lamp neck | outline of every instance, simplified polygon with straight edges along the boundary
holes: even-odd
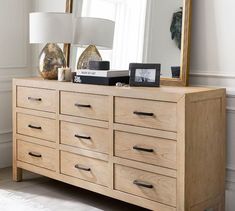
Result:
[[[97,47],[95,47],[97,46],[92,44],[90,45],[85,49],[91,49],[92,50],[93,49],[98,51]]]

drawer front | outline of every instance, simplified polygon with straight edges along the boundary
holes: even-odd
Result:
[[[56,134],[56,120],[35,116],[19,113],[17,113],[17,133],[24,135],[33,137],[46,140],[49,141],[55,142]]]
[[[157,165],[174,169],[176,169],[176,141],[173,141],[165,139],[151,137],[123,132],[115,131],[114,148],[115,152],[115,156],[134,160],[139,161],[150,164]]]
[[[145,198],[172,206],[176,206],[176,179],[148,172],[119,165],[115,165],[115,190],[117,190],[128,193]]]
[[[121,123],[131,125],[139,126],[156,129],[172,131],[176,131],[176,104],[174,103],[163,102],[146,100],[131,99],[127,98],[115,97],[115,123]]]
[[[61,173],[67,175],[75,177],[84,180],[101,185],[106,186],[108,186],[109,181],[108,164],[107,162],[83,156],[61,151]]]
[[[104,153],[108,154],[108,129],[106,129],[90,126],[85,125],[66,122],[62,121],[60,125],[61,129],[61,143],[63,144],[81,148],[93,151]]]
[[[56,113],[56,92],[52,90],[40,89],[36,88],[18,87],[17,88],[17,105],[18,107],[27,108],[31,109],[44,111]]]
[[[54,171],[55,171],[56,167],[56,163],[55,159],[56,157],[56,153],[55,149],[50,148],[34,144],[19,140],[17,140],[17,158],[20,162],[21,161],[28,163],[44,168]]]
[[[97,95],[85,94],[77,93],[65,92],[61,92],[61,114],[78,116],[81,117],[100,120],[107,121],[108,121],[108,97],[106,96]]]

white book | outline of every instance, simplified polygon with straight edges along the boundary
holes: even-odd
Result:
[[[82,70],[77,70],[76,75],[82,76],[86,76],[103,77],[120,77],[129,76],[129,70],[94,70],[84,69],[80,69]]]

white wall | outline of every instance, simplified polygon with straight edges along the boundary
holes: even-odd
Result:
[[[31,74],[31,53],[30,47],[28,43],[28,14],[31,7],[31,0],[0,0],[0,167],[11,166],[12,136],[11,102],[12,78],[30,76]]]
[[[234,11],[235,5],[235,0],[197,0],[193,2],[193,13],[192,32],[191,73],[190,80],[192,85],[220,86],[228,88],[227,102],[227,182],[227,193],[226,202],[227,206],[226,211],[235,211],[235,132],[235,52],[234,54],[235,46],[235,28],[233,27],[235,19],[235,15]]]

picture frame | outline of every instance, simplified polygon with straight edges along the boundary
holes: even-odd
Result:
[[[160,87],[160,78],[161,64],[149,63],[130,63],[129,67],[130,71],[130,86],[134,86],[151,87]]]

